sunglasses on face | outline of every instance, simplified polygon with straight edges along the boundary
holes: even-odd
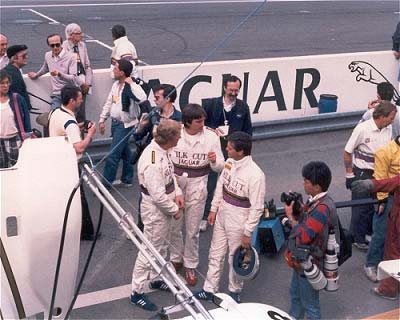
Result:
[[[61,45],[61,43],[55,43],[54,44],[50,44],[48,45],[52,48],[59,48]]]

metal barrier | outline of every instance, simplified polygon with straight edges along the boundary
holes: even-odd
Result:
[[[360,119],[364,111],[354,111],[356,112],[340,113],[335,113],[321,114],[303,117],[295,119],[286,119],[263,122],[254,124],[254,129],[253,140],[260,140],[306,134],[342,130],[354,128]],[[95,139],[89,146],[88,151],[92,158],[92,159],[97,160],[103,157],[108,152],[111,141],[111,138],[102,138],[100,139]],[[135,148],[134,144],[132,142],[132,148]]]

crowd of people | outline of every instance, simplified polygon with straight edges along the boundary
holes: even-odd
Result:
[[[155,106],[151,107],[144,89],[136,83],[138,58],[135,47],[127,38],[123,25],[115,25],[111,31],[115,46],[111,55],[112,74],[115,81],[105,102],[97,123],[85,121],[85,99],[93,83],[93,72],[80,26],[73,23],[65,27],[66,40],[59,34],[51,34],[46,38],[50,50],[45,55],[43,66],[36,72],[28,72],[28,77],[34,80],[47,73],[51,75],[51,106],[45,120],[45,134],[51,136],[67,136],[76,151],[78,162],[91,142],[97,129],[104,135],[107,119],[111,118],[112,141],[103,172],[103,183],[107,189],[133,186],[134,164],[137,160],[137,172],[140,189],[140,223],[144,234],[160,253],[173,264],[178,273],[182,269],[187,285],[194,286],[198,283],[197,272],[199,261],[199,233],[209,225],[213,225],[213,235],[210,246],[207,275],[202,290],[195,293],[196,298],[210,300],[218,290],[226,253],[229,261],[229,293],[236,302],[240,302],[244,282],[237,279],[232,269],[233,252],[240,246],[248,249],[251,245],[251,237],[264,211],[266,181],[264,172],[252,158],[252,127],[249,105],[238,98],[242,83],[234,74],[223,79],[223,96],[204,99],[202,103],[176,107],[175,102],[177,95],[176,88],[170,84],[162,84],[153,89]],[[354,130],[344,149],[346,188],[350,189],[354,200],[373,197],[378,190],[378,206],[369,205],[353,207],[350,228],[353,235],[355,248],[367,252],[364,272],[370,281],[377,282],[377,265],[384,259],[400,259],[400,253],[400,194],[400,109],[393,104],[393,85],[385,82],[377,85],[378,95],[368,106],[368,110]],[[24,45],[8,46],[7,36],[0,34],[0,101],[1,105],[0,152],[0,168],[12,167],[17,161],[19,147],[31,132],[29,111],[32,107],[20,69],[27,64],[28,48]],[[336,209],[328,191],[332,178],[329,167],[321,161],[312,161],[303,166],[304,190],[309,197],[298,216],[293,210],[293,203],[284,207],[292,228],[291,233],[296,245],[315,245],[323,252],[326,248],[328,229],[337,223]],[[285,255],[293,272],[290,288],[291,304],[289,314],[296,318],[320,319],[321,315],[318,291],[313,288],[304,276],[304,270],[291,260],[291,252]],[[151,289],[169,291],[168,286],[151,267],[145,256],[139,253],[133,270],[131,302],[146,310],[157,310],[156,306],[145,293],[148,281]],[[93,240],[94,230],[83,188],[81,188],[82,214],[81,240]],[[399,284],[389,279],[382,282],[373,292],[382,298],[397,299]],[[142,153],[133,155],[129,141],[131,137],[144,143]],[[121,177],[117,177],[120,160],[122,164]],[[314,257],[319,264],[320,257]]]

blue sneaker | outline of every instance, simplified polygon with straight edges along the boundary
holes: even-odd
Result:
[[[156,280],[149,283],[150,290],[151,289],[156,289],[161,291],[170,292],[171,292],[170,288],[168,286],[164,281],[160,280]]]
[[[141,294],[134,292],[133,292],[130,297],[130,302],[135,305],[147,311],[155,311],[157,310],[157,306],[149,300],[147,296],[145,294]]]
[[[194,295],[197,299],[211,301],[213,298],[214,294],[210,292],[204,291],[206,290],[202,290],[200,291],[195,293]]]
[[[241,299],[240,294],[241,293],[229,292],[229,296],[237,303],[239,303],[237,304],[241,303]]]

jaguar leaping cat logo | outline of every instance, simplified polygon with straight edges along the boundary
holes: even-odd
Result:
[[[364,61],[352,61],[348,66],[348,67],[352,73],[356,73],[356,81],[358,82],[363,81],[371,83],[376,85],[382,82],[390,82],[382,73],[369,63]],[[399,98],[399,94],[395,87],[392,85],[394,89],[394,95],[396,101]]]

